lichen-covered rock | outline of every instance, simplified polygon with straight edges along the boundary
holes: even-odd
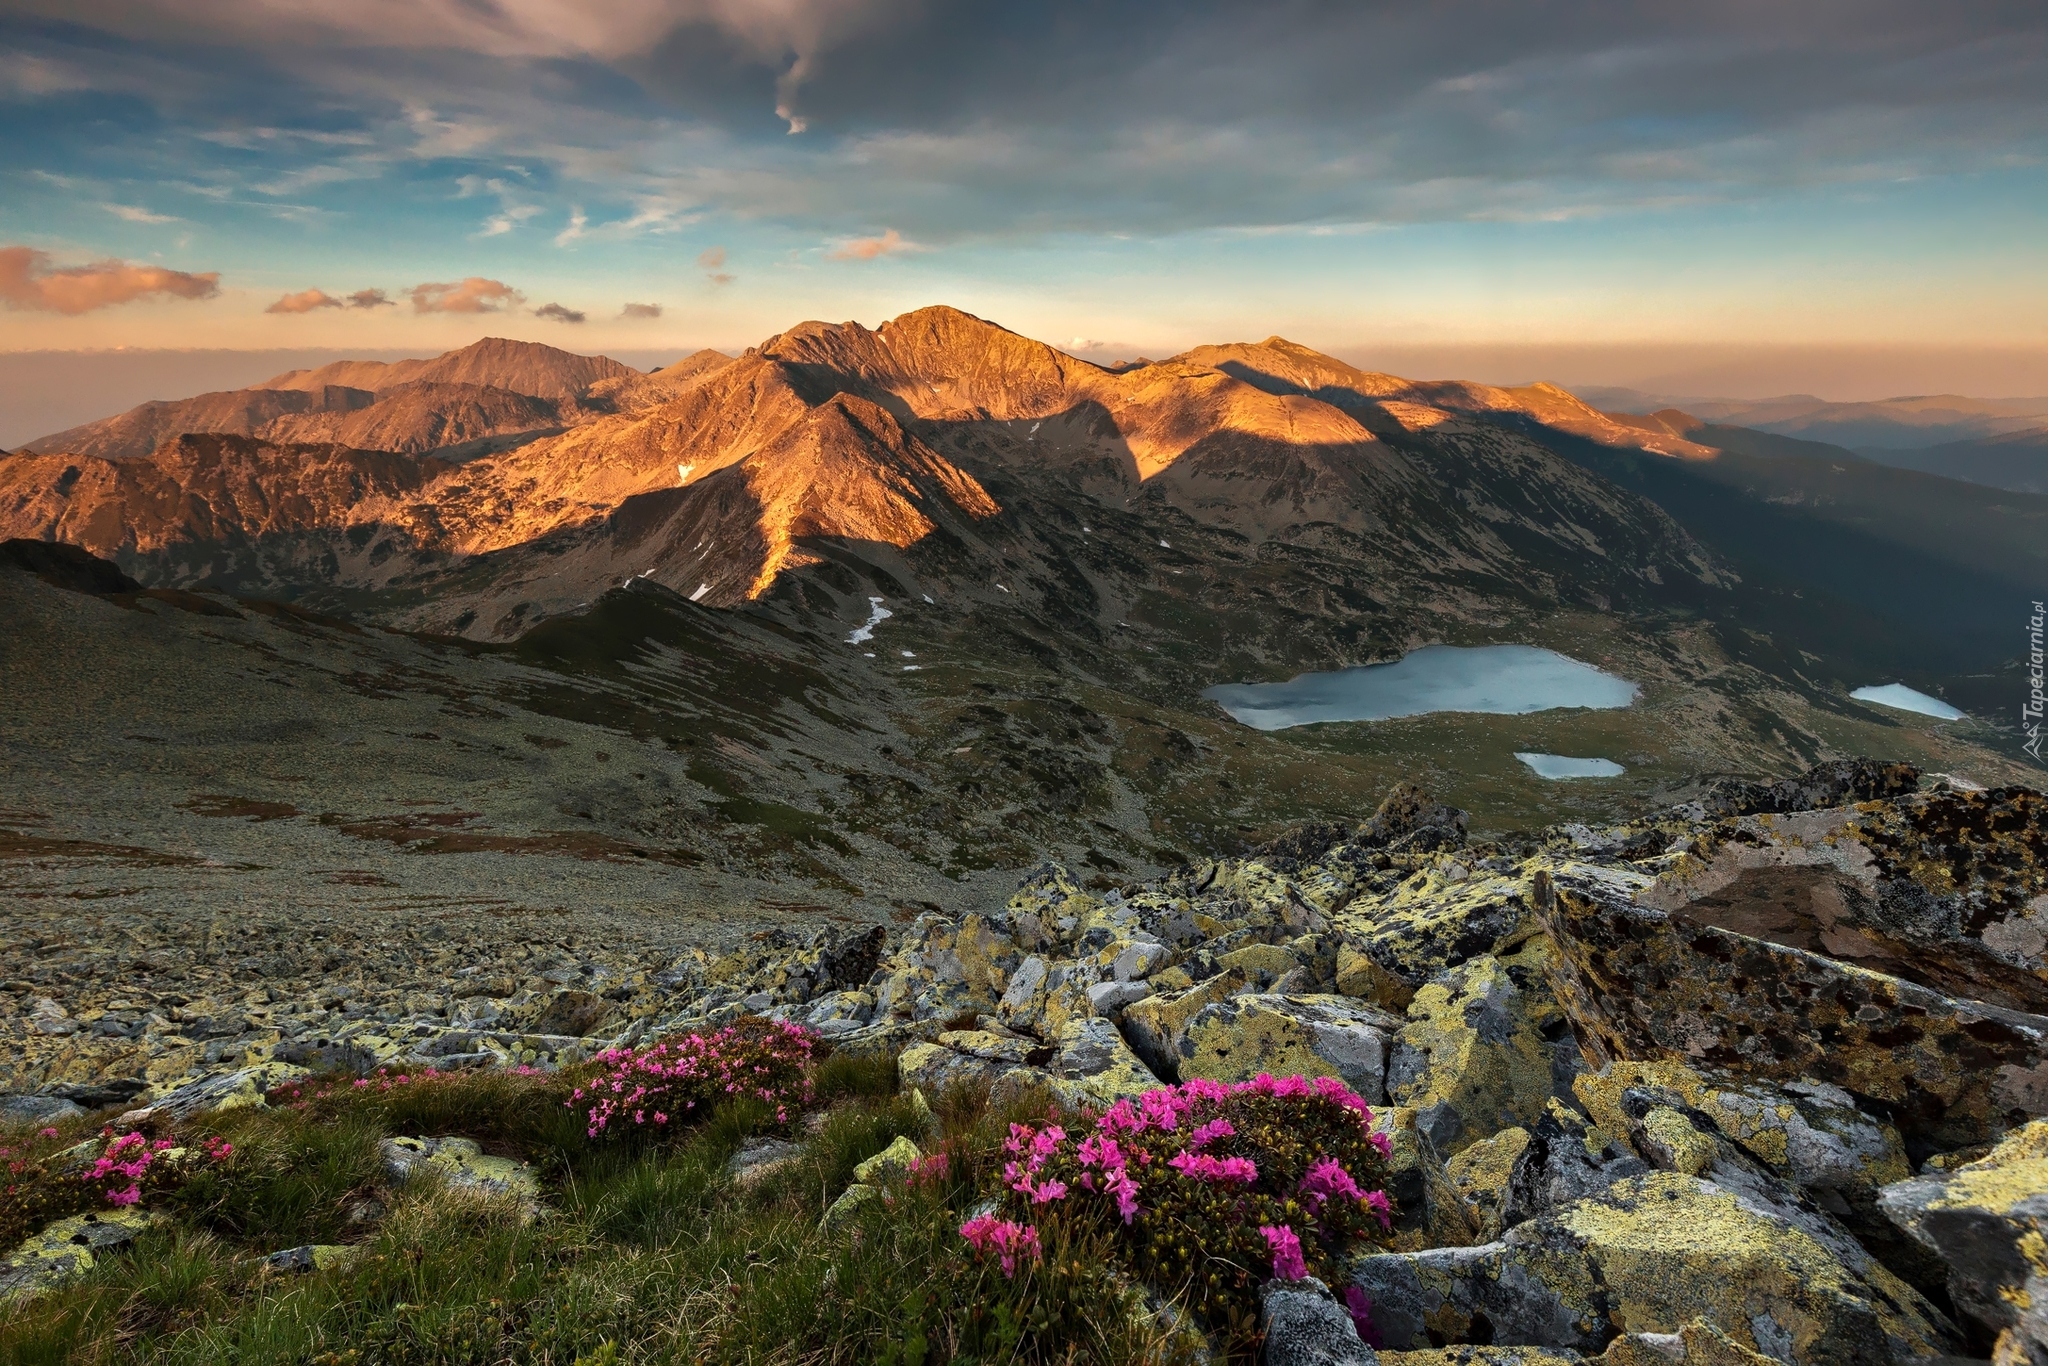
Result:
[[[1378,1352],[1377,1359],[1379,1366],[1579,1366],[1588,1359],[1576,1352],[1525,1346],[1455,1345],[1421,1350]]]
[[[1419,991],[1409,1007],[1409,1023],[1397,1034],[1386,1080],[1391,1101],[1415,1107],[1437,1147],[1447,1155],[1505,1128],[1531,1126],[1545,1111],[1548,1098],[1568,1085],[1578,1050],[1563,1033],[1563,1019],[1542,972],[1549,946],[1539,939],[1506,960],[1484,955],[1447,971]]]
[[[1626,1129],[1617,1133],[1585,1122],[1584,1118],[1554,1097],[1518,1152],[1501,1200],[1499,1225],[1503,1230],[1605,1192],[1618,1181],[1646,1173],[1651,1167],[1626,1146]]]
[[[1748,1196],[1681,1173],[1655,1172],[1617,1182],[1603,1193],[1512,1229],[1498,1242],[1473,1248],[1371,1256],[1354,1262],[1353,1279],[1373,1300],[1372,1319],[1389,1348],[1426,1345],[1430,1333],[1452,1342],[1475,1339],[1599,1352],[1625,1326],[1634,1333],[1675,1333],[1700,1318],[1741,1345],[1795,1366],[1882,1363],[1951,1352],[1958,1344],[1954,1330],[1920,1296],[1866,1257],[1859,1266],[1779,1211]]]
[[[799,1159],[803,1151],[801,1145],[766,1136],[748,1140],[727,1162],[724,1169],[726,1176],[742,1187],[754,1185]]]
[[[924,1156],[918,1146],[908,1137],[899,1135],[883,1150],[863,1160],[855,1166],[853,1174],[856,1182],[872,1185],[877,1185],[889,1180],[902,1180]]]
[[[1105,1019],[1076,1019],[1068,1021],[1059,1034],[1050,1069],[1054,1078],[1079,1084],[1091,1097],[1102,1103],[1111,1103],[1120,1098],[1137,1095],[1160,1086],[1159,1078],[1145,1066],[1111,1022]]]
[[[1523,876],[1476,873],[1456,863],[1414,873],[1388,897],[1355,899],[1331,923],[1342,944],[1336,966],[1336,989],[1397,1010],[1405,1009],[1423,985],[1447,969],[1481,955],[1508,953],[1537,929]]]
[[[1705,1320],[1693,1320],[1677,1333],[1626,1333],[1616,1339],[1597,1361],[1599,1366],[1777,1366],[1778,1358],[1766,1356],[1736,1341]]]
[[[1374,1104],[1384,1096],[1388,1038],[1402,1025],[1398,1018],[1355,999],[1332,995],[1259,995],[1231,996],[1203,1007],[1189,1022],[1178,1048],[1178,1075],[1183,1079],[1198,1077],[1225,1082],[1248,1080],[1260,1074],[1337,1077]]]
[[[1987,1156],[1944,1173],[1906,1180],[1885,1188],[1878,1199],[1881,1209],[1902,1229],[1941,1258],[1947,1271],[1949,1293],[1959,1314],[1987,1338],[2011,1332],[2014,1346],[2048,1353],[2039,1313],[2027,1324],[2027,1314],[2048,1305],[2048,1121],[2035,1121],[2008,1137]]]
[[[1395,1205],[1389,1247],[1401,1251],[1467,1245],[1474,1241],[1474,1227],[1461,1192],[1449,1176],[1444,1159],[1417,1123],[1417,1112],[1411,1107],[1394,1106],[1374,1110],[1373,1132],[1385,1135],[1389,1143],[1387,1190]]]
[[[458,1137],[425,1138],[399,1137],[382,1140],[380,1151],[388,1175],[400,1185],[427,1175],[439,1179],[448,1190],[509,1201],[516,1205],[524,1219],[531,1220],[539,1210],[539,1185],[531,1166],[515,1159],[485,1154],[475,1141]]]
[[[19,1296],[32,1296],[92,1269],[97,1257],[133,1241],[147,1228],[160,1221],[162,1216],[132,1208],[80,1214],[55,1222],[19,1246],[0,1261],[0,1304]]]
[[[1477,1240],[1483,1242],[1497,1239],[1505,1228],[1503,1217],[1511,1180],[1517,1163],[1532,1141],[1530,1131],[1516,1126],[1469,1145],[1446,1163],[1446,1175],[1459,1194]]]
[[[1125,1007],[1121,1016],[1122,1034],[1143,1062],[1159,1077],[1177,1083],[1180,1079],[1181,1050],[1191,1023],[1203,1009],[1247,989],[1247,982],[1242,973],[1225,971],[1177,992],[1151,995]]]
[[[1893,1269],[1924,1290],[1939,1282],[1930,1265],[1877,1209],[1878,1190],[1911,1174],[1902,1138],[1894,1127],[1863,1113],[1841,1088],[1808,1079],[1775,1084],[1702,1072],[1675,1061],[1647,1063],[1618,1062],[1598,1073],[1583,1074],[1573,1085],[1578,1098],[1606,1132],[1626,1138],[1634,1122],[1625,1111],[1649,1101],[1672,1112],[1706,1117],[1719,1133],[1826,1209]],[[1668,1116],[1654,1122],[1680,1144],[1697,1146],[1699,1139],[1681,1132]],[[1675,1170],[1672,1160],[1656,1160],[1658,1167]]]
[[[1988,792],[1945,789],[1853,806],[1753,816],[1717,824],[1695,838],[1693,855],[1638,900],[1696,923],[1711,924],[1885,973],[1949,995],[2036,1014],[2048,1013],[2048,796],[2009,787]]]
[[[819,1228],[824,1231],[830,1231],[843,1225],[864,1207],[880,1200],[883,1193],[878,1186],[858,1182],[851,1185],[826,1209],[821,1218]]]
[[[581,1038],[595,1035],[615,1013],[614,1004],[595,992],[569,988],[555,993],[536,1018],[531,1031],[537,1034]]]
[[[1377,1356],[1360,1338],[1348,1312],[1334,1301],[1327,1286],[1313,1277],[1291,1282],[1268,1281],[1260,1288],[1260,1319],[1264,1338],[1262,1356],[1263,1366],[1376,1366]]]
[[[0,1124],[10,1124],[43,1126],[86,1115],[86,1110],[68,1099],[52,1095],[31,1094],[0,1096]]]
[[[1633,901],[1610,882],[1564,870],[1536,877],[1536,908],[1559,951],[1552,962],[1556,992],[1594,1063],[1672,1059],[1784,1082],[1813,1078],[1887,1104],[1910,1150],[1935,1151],[1986,1140],[2048,1110],[2048,1019],[1954,997],[1811,951],[1778,944]]]
[[[263,1267],[270,1272],[300,1274],[329,1269],[346,1264],[361,1254],[362,1248],[350,1245],[327,1245],[313,1244],[286,1249],[267,1255],[263,1260]]]

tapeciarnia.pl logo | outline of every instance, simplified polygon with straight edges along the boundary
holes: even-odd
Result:
[[[2030,688],[2029,696],[2022,709],[2022,723],[2027,739],[2023,749],[2038,761],[2042,758],[2042,722],[2044,710],[2044,619],[2048,619],[2048,607],[2041,601],[2035,601],[2029,627],[2028,677]]]

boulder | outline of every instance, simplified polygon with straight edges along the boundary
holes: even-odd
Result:
[[[1311,1277],[1291,1282],[1270,1280],[1260,1288],[1260,1320],[1263,1337],[1262,1361],[1265,1366],[1377,1366],[1377,1356],[1361,1339],[1347,1310],[1333,1299],[1326,1284]]]
[[[343,1265],[360,1255],[362,1248],[351,1245],[304,1245],[269,1254],[263,1260],[263,1268],[274,1273],[301,1274]]]
[[[864,1207],[882,1199],[884,1194],[878,1186],[857,1182],[848,1187],[822,1214],[819,1227],[824,1231],[830,1231],[844,1225]]]
[[[751,1187],[779,1170],[783,1170],[802,1156],[803,1149],[801,1145],[770,1137],[758,1137],[749,1140],[729,1159],[724,1168],[726,1176],[742,1187]]]
[[[1593,1062],[1672,1060],[1785,1083],[1810,1078],[1886,1104],[1911,1154],[1938,1151],[1986,1141],[2048,1110],[2048,1019],[1947,995],[1910,981],[1639,902],[1611,881],[1574,868],[1537,874],[1536,908],[1558,950],[1552,961],[1552,983],[1583,1047]]]
[[[1396,1352],[1381,1351],[1377,1355],[1378,1366],[1581,1366],[1588,1359],[1575,1352],[1551,1350],[1539,1347],[1516,1346],[1456,1345],[1437,1348]]]
[[[1094,1099],[1105,1104],[1159,1087],[1161,1081],[1138,1057],[1112,1023],[1105,1019],[1070,1019],[1060,1031],[1050,1069],[1055,1079],[1079,1084]]]
[[[887,1180],[903,1180],[924,1157],[917,1145],[908,1137],[899,1135],[883,1150],[870,1156],[856,1165],[853,1173],[856,1182],[877,1186]]]
[[[1693,923],[1713,925],[1891,975],[1948,995],[2035,1014],[2048,1014],[2048,795],[2017,788],[1967,792],[1945,789],[1862,805],[1749,817],[1712,826],[1695,839],[1693,853],[1637,899]]]
[[[1626,1128],[1618,1132],[1587,1124],[1582,1116],[1553,1097],[1515,1156],[1505,1189],[1500,1196],[1499,1227],[1504,1230],[1605,1192],[1618,1181],[1648,1172],[1651,1166],[1626,1146]]]
[[[2007,1138],[1986,1156],[1953,1169],[1888,1185],[1879,1196],[1880,1209],[1903,1230],[1942,1260],[1955,1310],[1986,1344],[1995,1338],[2012,1359],[2048,1358],[2048,1220],[2048,1121],[2034,1121]]]
[[[539,1185],[530,1165],[514,1159],[485,1154],[475,1141],[458,1137],[427,1138],[399,1137],[382,1140],[380,1150],[387,1174],[400,1185],[425,1177],[438,1178],[447,1190],[510,1201],[518,1207],[523,1220],[531,1220],[538,1212]]]
[[[1444,1159],[1417,1123],[1417,1112],[1411,1107],[1376,1108],[1371,1129],[1389,1140],[1387,1191],[1394,1205],[1390,1247],[1403,1251],[1466,1245],[1474,1241],[1474,1227],[1458,1186],[1449,1177]]]
[[[1388,1039],[1402,1022],[1384,1011],[1351,998],[1333,995],[1244,995],[1224,998],[1203,1007],[1190,1019],[1177,1049],[1179,1078],[1201,1077],[1219,1081],[1243,1081],[1262,1074],[1336,1077],[1374,1104],[1384,1098]]]
[[[26,1126],[41,1126],[54,1124],[67,1119],[82,1117],[88,1112],[80,1106],[69,1100],[54,1095],[33,1094],[0,1096],[0,1124],[14,1124]]]
[[[1125,1007],[1121,1017],[1122,1033],[1135,1052],[1158,1077],[1174,1082],[1180,1081],[1181,1052],[1189,1025],[1203,1009],[1248,988],[1242,973],[1224,971],[1177,992],[1151,995]]]
[[[1820,1363],[1863,1366],[1941,1354],[1957,1347],[1955,1331],[1913,1291],[1866,1257],[1860,1268],[1773,1208],[1704,1180],[1673,1172],[1654,1172],[1617,1182],[1603,1193],[1512,1229],[1498,1242],[1471,1248],[1374,1255],[1354,1261],[1352,1279],[1372,1298],[1372,1320],[1389,1349],[1425,1346],[1431,1333],[1446,1341],[1514,1343],[1599,1353],[1624,1325],[1632,1333],[1676,1334],[1695,1319],[1705,1320],[1745,1348],[1796,1366]]]
[[[1578,1049],[1563,1033],[1563,1018],[1543,974],[1549,946],[1540,940],[1531,942],[1521,954],[1502,959],[1487,954],[1450,969],[1421,989],[1408,1007],[1409,1022],[1398,1033],[1387,1072],[1388,1097],[1396,1104],[1414,1106],[1437,1148],[1448,1156],[1470,1143],[1511,1127],[1528,1127],[1544,1114],[1549,1097],[1568,1086]]]
[[[13,1298],[32,1296],[92,1269],[97,1257],[133,1241],[163,1216],[130,1208],[85,1213],[57,1221],[16,1248],[0,1262],[0,1305]]]
[[[1459,1193],[1477,1240],[1483,1242],[1497,1239],[1504,1229],[1503,1215],[1515,1166],[1531,1142],[1530,1131],[1516,1126],[1469,1145],[1446,1163],[1446,1176]]]
[[[1767,783],[1730,779],[1716,782],[1697,805],[1702,815],[1728,816],[1816,810],[1881,800],[1916,793],[1920,774],[1912,765],[1861,758],[1826,761],[1798,777]]]
[[[1447,969],[1481,955],[1506,954],[1538,930],[1524,879],[1518,875],[1473,875],[1456,863],[1416,873],[1383,898],[1358,897],[1333,919],[1332,928],[1342,943],[1336,962],[1336,989],[1397,1010],[1405,1009],[1421,986]]]

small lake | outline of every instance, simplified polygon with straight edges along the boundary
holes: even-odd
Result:
[[[1945,720],[1966,719],[1966,714],[1945,702],[1899,683],[1862,687],[1850,692],[1853,699]]]
[[[1216,685],[1201,694],[1219,703],[1236,721],[1264,731],[1324,722],[1380,720],[1442,712],[1521,714],[1559,708],[1615,709],[1630,706],[1639,691],[1636,684],[1554,651],[1521,645],[1466,647],[1432,645],[1413,651],[1397,662],[1301,675],[1285,683]]]
[[[1515,757],[1531,769],[1537,776],[1549,780],[1616,777],[1626,773],[1624,767],[1606,758],[1582,758],[1538,753],[1516,752]]]

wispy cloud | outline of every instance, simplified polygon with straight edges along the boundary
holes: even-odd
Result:
[[[0,302],[10,308],[74,315],[154,296],[188,300],[209,299],[219,294],[219,272],[189,273],[162,267],[110,259],[72,267],[53,267],[49,253],[18,245],[0,248]]]
[[[639,320],[658,319],[664,314],[660,304],[629,302],[623,306],[620,316],[623,319]]]
[[[704,273],[707,280],[713,284],[721,286],[733,283],[736,277],[725,269],[727,262],[726,249],[722,246],[712,246],[701,252],[697,259],[698,266]]]
[[[922,250],[918,245],[903,238],[897,229],[890,228],[878,237],[852,238],[826,254],[828,259],[843,261],[869,261],[897,253]]]
[[[565,247],[583,237],[588,224],[588,217],[581,206],[572,206],[568,224],[554,237],[554,244],[559,247]]]
[[[185,221],[175,216],[155,213],[143,207],[108,202],[101,204],[101,208],[118,218],[131,223],[157,225]]]
[[[503,311],[523,302],[525,295],[504,282],[482,277],[468,277],[458,283],[423,283],[407,291],[416,314],[479,314]]]

